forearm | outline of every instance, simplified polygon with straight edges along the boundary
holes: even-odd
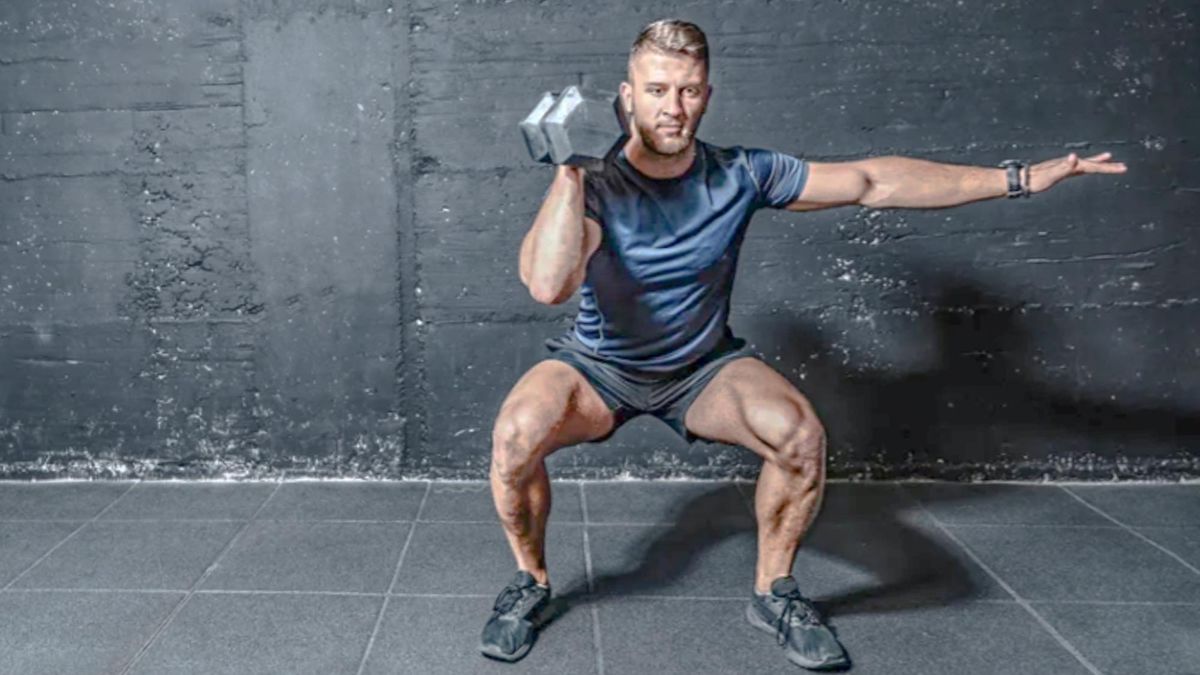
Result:
[[[868,176],[869,186],[860,203],[873,208],[934,208],[954,206],[980,200],[1004,196],[1007,192],[1005,169],[947,164],[897,156],[888,156],[864,160],[861,164]]]
[[[521,277],[535,298],[543,302],[552,302],[558,297],[582,262],[584,237],[583,217],[584,205],[584,188],[580,171],[559,167],[549,190],[533,223],[522,244],[520,258]]]

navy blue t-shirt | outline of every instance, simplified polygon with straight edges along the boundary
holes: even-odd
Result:
[[[600,224],[603,240],[587,264],[586,277],[580,289],[581,301],[573,330],[577,339],[595,357],[638,371],[664,373],[687,367],[733,336],[727,324],[736,263],[748,222],[759,207],[782,208],[800,196],[808,175],[807,161],[770,150],[714,147],[697,140],[694,164],[682,176],[658,180],[639,173],[628,161],[623,150],[604,171],[585,174],[585,214]]]

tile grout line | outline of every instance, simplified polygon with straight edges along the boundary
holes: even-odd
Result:
[[[930,511],[921,500],[911,494],[904,487],[900,486],[901,492],[918,506],[920,510],[926,514],[939,529],[968,555],[973,561],[999,584],[1024,609],[1065,649],[1082,665],[1093,675],[1104,675],[1101,671],[1094,665],[1024,598],[1020,595],[989,566]]]
[[[183,597],[172,609],[147,640],[135,654],[121,671],[121,675],[128,675],[179,614],[194,595],[200,586],[211,574],[223,558],[255,520],[256,517],[276,495],[284,483],[285,472],[278,480],[275,487],[247,521],[237,530],[227,543],[202,573],[191,585]]]
[[[1200,576],[1200,569],[1186,561],[1180,556],[1149,538],[1141,533],[1087,501],[1065,486],[1056,486],[1087,507],[1131,534],[1149,544],[1172,558],[1194,573]]]
[[[142,481],[138,480],[134,482],[124,491],[91,518],[83,522],[73,531],[38,558],[25,569],[14,577],[0,589],[1,592],[10,589],[16,582],[27,574],[91,523],[96,522],[99,517],[111,509],[120,501],[137,485]]]
[[[412,593],[380,593],[345,591],[260,590],[218,589],[196,589],[195,595],[329,596],[336,597],[371,597],[453,599],[490,599],[495,596],[480,594]],[[67,588],[15,588],[0,592],[4,594],[70,593],[123,594],[148,594],[152,595],[181,594],[187,592],[179,589]],[[1131,606],[1164,606],[1193,607],[1200,606],[1200,600],[1190,601],[1135,601],[1113,600],[1038,600],[1039,605]],[[744,602],[743,596],[710,596],[630,594],[621,597],[630,600],[732,602]],[[1020,604],[1016,599],[978,598],[961,600],[961,604],[996,604],[1007,605]]]
[[[400,524],[409,523],[463,525],[499,525],[499,520],[411,519],[389,519],[255,518],[254,522],[273,523],[385,524]],[[246,523],[249,519],[242,518],[220,519],[196,518],[104,518],[97,523]],[[684,521],[607,521],[586,523],[593,527],[673,527]],[[1088,529],[1103,530],[1126,529],[1122,524],[1107,525],[1021,523],[1021,527],[1037,529]],[[0,519],[0,524],[11,523],[66,523],[79,522],[78,519]],[[1011,527],[1013,523],[995,522],[956,522],[949,525],[967,527]],[[1171,526],[1144,526],[1150,529],[1198,529],[1193,525],[1175,525]],[[560,526],[571,525],[584,525],[584,521],[554,519],[553,524]],[[828,520],[829,525],[846,525],[852,522],[848,520]]]
[[[579,489],[581,509],[583,521],[583,539],[585,559],[585,570],[587,578],[589,594],[595,594],[595,586],[593,564],[590,548],[589,525],[589,519],[584,481],[579,481]],[[592,628],[593,646],[595,651],[597,671],[598,675],[604,675],[604,666],[598,608],[594,601],[589,603],[592,620]]]
[[[366,645],[356,672],[361,675],[364,671],[380,628],[399,576],[404,559],[408,550],[432,489],[433,481],[428,481],[426,490],[410,528],[394,569],[393,574],[377,615],[375,623]]]
[[[342,524],[400,524],[407,523],[465,525],[501,525],[499,520],[409,519],[373,519],[369,520],[351,519],[328,519],[316,518],[308,519],[286,518],[220,519],[186,518],[177,519],[165,518],[151,518],[121,519],[107,518],[97,522],[108,523],[244,523],[252,521],[266,523],[319,523]],[[684,521],[633,521],[591,522],[589,526],[600,527],[673,527]],[[79,522],[79,519],[0,519],[0,524],[8,523],[57,522]],[[561,520],[555,519],[550,524],[557,526],[565,526],[569,525],[582,526],[586,523],[581,520]],[[1104,529],[1119,529],[1115,526],[1070,526],[1074,527],[1094,527]]]

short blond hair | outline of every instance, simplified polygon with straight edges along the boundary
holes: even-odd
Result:
[[[705,33],[696,24],[676,19],[661,19],[652,22],[644,27],[634,42],[630,52],[629,60],[631,65],[636,56],[645,51],[651,50],[667,54],[682,54],[702,62],[707,73],[709,68],[708,45]]]

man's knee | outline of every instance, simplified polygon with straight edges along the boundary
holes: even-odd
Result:
[[[533,399],[522,399],[505,404],[494,423],[492,442],[492,465],[499,478],[506,483],[520,482],[530,473],[545,452],[544,444],[549,427],[545,407]]]
[[[776,464],[786,471],[793,474],[803,474],[814,479],[822,473],[826,456],[826,437],[823,425],[812,415],[796,415],[782,435],[783,440],[775,449]]]

